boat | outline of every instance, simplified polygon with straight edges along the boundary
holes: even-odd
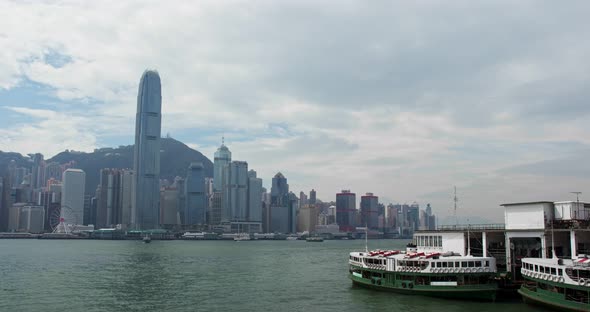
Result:
[[[250,234],[246,233],[239,233],[235,235],[233,239],[235,240],[233,241],[247,241],[252,240]]]
[[[590,259],[585,255],[578,255],[577,259],[541,258],[523,258],[522,261],[521,273],[525,281],[518,291],[522,297],[524,302],[531,304],[545,306],[551,308],[568,311],[590,311]]]
[[[404,251],[396,250],[381,250],[358,252],[351,252],[349,256],[349,277],[355,285],[381,290],[413,295],[421,295],[445,298],[495,301],[498,288],[494,278],[497,271],[495,258],[491,257],[479,257],[451,252],[426,251],[417,248],[416,244],[410,243]]]
[[[150,243],[151,241],[151,237],[149,235],[145,235],[142,239],[143,243]]]
[[[323,242],[323,238],[320,236],[310,236],[306,238],[306,241],[309,242]]]

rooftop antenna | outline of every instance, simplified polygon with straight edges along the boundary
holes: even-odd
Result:
[[[470,251],[470,228],[469,219],[466,221],[468,222],[467,233],[467,245],[468,243],[467,250],[467,256],[468,256],[472,255],[470,253],[471,249]]]
[[[555,251],[554,231],[554,220],[551,220],[551,227],[552,245],[552,259],[557,259],[557,257]]]
[[[454,186],[454,214],[456,226],[458,225],[457,212],[457,205],[458,199],[457,195],[456,186]]]

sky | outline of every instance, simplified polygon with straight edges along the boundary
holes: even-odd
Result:
[[[0,1],[0,150],[25,153],[41,152],[48,158],[66,149],[91,152],[94,148],[133,144],[138,82],[145,69],[157,69],[162,81],[162,136],[167,134],[212,158],[223,136],[235,159],[247,161],[269,189],[272,176],[280,170],[287,178],[293,192],[314,190],[323,201],[334,200],[336,192],[347,188],[359,195],[372,191],[382,202],[431,204],[440,219],[453,215],[453,186],[457,186],[458,203],[457,214],[473,220],[503,221],[502,202],[575,200],[572,191],[582,191],[581,200],[590,195],[590,87],[589,1],[339,1]]]

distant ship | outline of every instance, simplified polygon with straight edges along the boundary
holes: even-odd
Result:
[[[521,295],[526,303],[530,303],[568,311],[590,311],[590,259],[585,255],[579,255],[577,259],[562,259],[554,258],[550,259],[534,258],[522,258],[522,264],[521,273],[526,281],[518,291]]]
[[[143,243],[150,243],[151,241],[151,237],[149,235],[145,235],[142,239]]]
[[[246,233],[239,233],[233,238],[235,242],[236,241],[247,241],[252,240],[250,234]]]
[[[413,244],[408,244],[406,251],[392,250],[388,251],[380,250],[368,252],[351,252],[349,256],[349,277],[355,285],[381,290],[410,294],[448,298],[482,300],[495,301],[498,286],[494,280],[496,270],[496,260],[492,257],[477,257],[449,252],[444,253],[420,250]]]
[[[306,241],[309,242],[323,242],[323,238],[320,236],[310,236],[306,238]]]

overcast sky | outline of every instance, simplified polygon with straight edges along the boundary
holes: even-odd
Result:
[[[65,149],[91,151],[95,148],[133,144],[138,80],[145,69],[158,69],[162,82],[162,135],[168,134],[211,157],[224,135],[235,160],[246,160],[269,188],[272,176],[280,170],[287,178],[293,192],[316,190],[322,200],[334,200],[336,191],[349,188],[358,195],[373,191],[383,202],[432,203],[433,211],[442,217],[452,214],[454,184],[459,189],[459,214],[502,222],[503,210],[498,204],[515,201],[568,200],[575,198],[570,191],[583,191],[582,199],[590,195],[590,76],[589,1],[320,1],[136,1],[0,1],[0,150],[25,153],[42,152],[48,158]]]

